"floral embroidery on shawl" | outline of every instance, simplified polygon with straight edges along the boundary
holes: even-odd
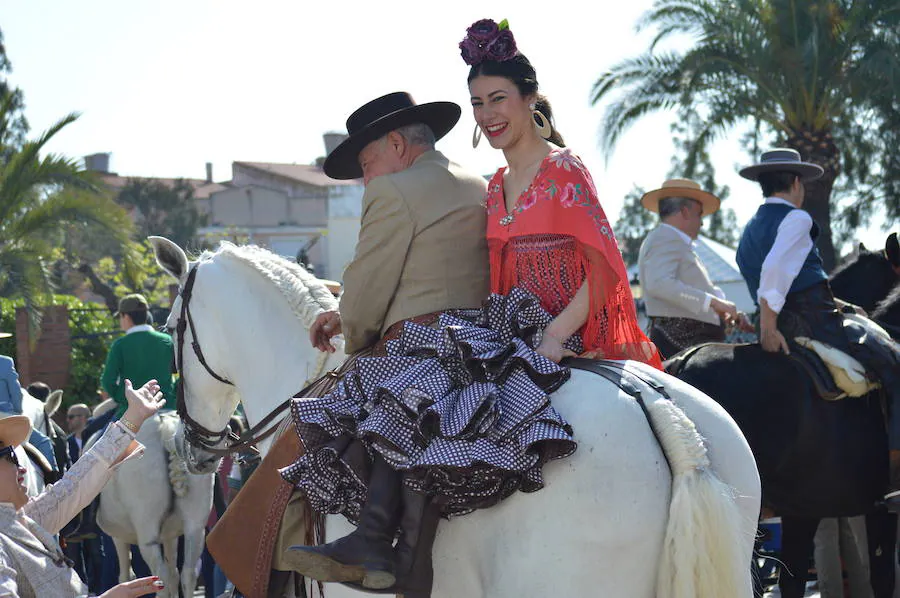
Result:
[[[580,159],[567,149],[551,151],[541,164],[531,185],[521,194],[510,212],[506,212],[503,191],[503,167],[490,181],[485,202],[488,218],[487,234],[491,261],[492,292],[506,294],[515,286],[526,289],[540,298],[543,307],[555,317],[573,298],[585,281],[589,284],[590,305],[587,321],[580,331],[586,355],[616,359],[636,359],[661,368],[658,351],[639,328],[634,303],[625,269],[612,228],[600,204],[592,178]]]

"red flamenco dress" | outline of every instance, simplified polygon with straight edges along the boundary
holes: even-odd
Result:
[[[592,178],[580,159],[567,149],[554,149],[544,158],[532,183],[519,197],[511,212],[506,211],[502,181],[505,168],[500,168],[490,181],[486,197],[487,235],[490,256],[492,293],[507,295],[515,286],[534,294],[548,313],[555,318],[569,303],[586,280],[589,288],[589,312],[587,320],[578,333],[583,344],[583,357],[621,360],[628,359],[640,361],[662,369],[660,356],[655,346],[640,329],[625,267],[611,226],[600,204]]]

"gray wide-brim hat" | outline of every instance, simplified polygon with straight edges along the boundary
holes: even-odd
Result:
[[[788,148],[777,148],[762,153],[759,163],[742,168],[739,173],[743,178],[757,182],[760,174],[771,172],[787,172],[797,174],[803,182],[813,181],[824,175],[824,169],[819,165],[802,161],[798,151]]]
[[[334,179],[342,180],[362,178],[363,172],[358,160],[359,153],[370,143],[382,137],[391,131],[404,126],[417,123],[428,125],[437,141],[447,134],[459,120],[461,113],[460,106],[452,102],[436,102],[421,104],[416,104],[411,95],[405,92],[394,92],[371,101],[358,109],[347,119],[347,128],[349,136],[326,157],[323,166],[325,174]]]

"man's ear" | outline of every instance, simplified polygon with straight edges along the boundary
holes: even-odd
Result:
[[[398,156],[403,156],[406,152],[408,145],[408,141],[402,134],[395,130],[388,133],[386,137],[386,142],[389,150],[396,154]]]

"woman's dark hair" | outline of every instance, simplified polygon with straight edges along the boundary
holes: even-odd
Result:
[[[785,171],[777,171],[775,172],[768,172],[759,174],[758,179],[764,197],[770,197],[779,192],[789,192],[795,180],[799,178],[797,174]]]
[[[565,147],[565,142],[553,123],[552,108],[547,98],[539,93],[539,88],[535,70],[527,58],[522,54],[517,54],[511,60],[499,61],[485,60],[471,67],[467,81],[469,83],[478,76],[494,76],[503,77],[513,82],[523,97],[532,95],[536,96],[535,109],[543,114],[549,121],[551,128],[551,137],[547,140],[559,147]]]

